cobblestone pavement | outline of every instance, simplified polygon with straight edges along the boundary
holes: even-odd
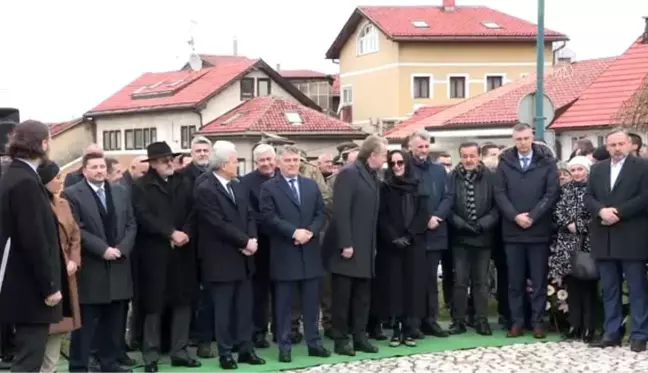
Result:
[[[648,373],[648,353],[632,353],[628,346],[604,349],[591,348],[580,342],[549,342],[545,343],[511,345],[499,348],[495,347],[450,351],[375,360],[368,360],[320,366],[290,372],[299,373],[348,373],[363,372],[386,373],[432,372],[439,373],[449,372],[456,373],[571,373],[575,372],[600,373]]]

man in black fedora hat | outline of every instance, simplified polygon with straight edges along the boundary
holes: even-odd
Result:
[[[154,142],[147,147],[148,172],[134,183],[132,191],[133,204],[138,223],[137,245],[139,260],[138,282],[140,293],[140,306],[144,316],[143,340],[142,351],[146,372],[158,372],[158,362],[161,354],[160,347],[163,311],[168,306],[172,311],[170,365],[191,368],[202,366],[200,362],[190,356],[187,350],[191,317],[191,306],[197,298],[199,288],[197,280],[195,246],[191,244],[193,198],[191,184],[189,180],[181,174],[174,173],[174,159],[179,153],[173,152],[166,142]]]

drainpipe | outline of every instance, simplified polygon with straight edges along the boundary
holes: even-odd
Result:
[[[545,123],[543,102],[544,92],[544,54],[545,40],[544,35],[545,29],[544,25],[545,21],[545,0],[537,0],[538,13],[537,34],[537,52],[536,71],[537,75],[535,99],[535,106],[536,110],[535,119],[535,135],[536,141],[540,141],[544,142]]]

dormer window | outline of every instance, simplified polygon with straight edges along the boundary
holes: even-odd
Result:
[[[358,55],[363,55],[377,52],[379,50],[378,45],[378,40],[379,36],[377,28],[372,24],[369,23],[363,26],[358,36],[357,45],[357,51]]]
[[[286,112],[285,115],[288,122],[294,125],[298,125],[303,123],[303,120],[300,114],[296,112]]]
[[[419,20],[414,20],[416,21],[412,21],[412,25],[416,28],[429,28],[429,24],[425,21]]]
[[[491,21],[485,21],[481,23],[483,26],[489,29],[498,29],[502,28],[498,23]]]

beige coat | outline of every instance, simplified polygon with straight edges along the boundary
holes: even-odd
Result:
[[[58,220],[60,244],[64,254],[65,262],[74,261],[80,269],[81,263],[81,240],[80,229],[73,216],[69,205],[67,201],[61,197],[55,196],[52,203],[52,207]],[[71,306],[73,317],[66,317],[58,323],[50,325],[50,334],[55,334],[68,332],[77,329],[81,327],[81,317],[79,303],[76,274],[68,277],[69,293],[69,300],[63,299],[63,301],[69,301]]]

